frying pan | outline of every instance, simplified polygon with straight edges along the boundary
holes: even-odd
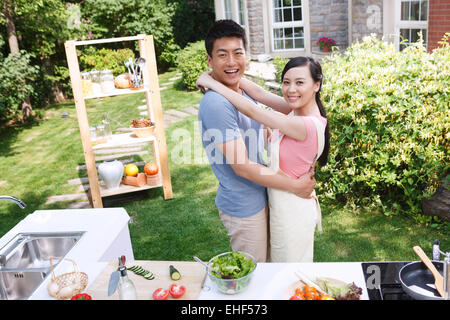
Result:
[[[444,300],[434,287],[435,280],[433,275],[422,261],[414,261],[402,267],[399,272],[399,279],[403,288],[403,290],[413,298],[417,300]],[[437,261],[432,261],[433,264],[440,273],[443,274],[443,262]]]

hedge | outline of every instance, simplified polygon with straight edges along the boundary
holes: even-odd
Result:
[[[440,47],[429,54],[421,43],[415,44],[398,53],[392,45],[370,36],[354,44],[341,54],[335,52],[324,60],[322,64],[324,75],[322,98],[328,113],[331,135],[331,145],[329,163],[322,170],[318,170],[318,192],[329,199],[350,200],[358,204],[377,203],[379,208],[387,215],[406,212],[421,220],[421,200],[434,193],[442,176],[448,173],[450,161],[449,151],[450,59],[450,49],[447,37],[442,41]]]

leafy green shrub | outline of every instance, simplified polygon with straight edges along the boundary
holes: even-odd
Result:
[[[80,69],[88,71],[94,69],[99,70],[108,69],[112,70],[114,76],[127,72],[127,69],[124,64],[124,61],[132,58],[134,64],[135,56],[132,50],[128,49],[117,49],[117,50],[105,48],[97,49],[94,47],[89,47],[80,57]]]
[[[190,90],[194,90],[196,81],[199,76],[204,72],[210,70],[206,59],[207,54],[203,40],[188,44],[182,51],[180,51],[177,57],[178,68],[182,74],[182,81],[186,86],[186,88]]]
[[[421,43],[409,47],[397,53],[393,45],[383,42],[372,36],[350,46],[343,54],[334,53],[323,61],[324,80],[322,98],[328,113],[331,135],[331,147],[328,165],[319,171],[318,185],[321,194],[331,199],[350,200],[361,205],[370,202],[375,202],[386,214],[406,212],[420,219],[421,207],[421,200],[434,192],[441,176],[448,172],[450,161],[449,151],[450,59],[450,46],[446,38],[441,47],[428,54]]]
[[[272,62],[276,70],[276,82],[281,84],[281,75],[284,68],[286,64],[289,60],[288,58],[284,58],[279,56],[276,56],[273,60]]]
[[[4,59],[0,58],[0,119],[15,117],[20,113],[22,102],[27,97],[32,97],[35,93],[33,83],[38,76],[39,68],[30,64],[31,56],[25,51],[23,50],[14,54],[10,54]]]

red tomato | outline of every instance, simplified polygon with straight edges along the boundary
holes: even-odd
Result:
[[[169,290],[161,289],[163,288],[159,288],[155,290],[152,295],[154,300],[167,300],[167,299],[169,295]]]
[[[169,289],[170,295],[174,298],[179,298],[185,293],[186,289],[183,285],[178,285],[180,284],[172,283]]]
[[[291,296],[290,300],[304,300],[302,298],[296,295],[292,295],[294,296]]]
[[[151,162],[147,163],[146,163],[144,167],[144,170],[147,175],[155,175],[157,174],[159,170],[157,165],[155,163]]]

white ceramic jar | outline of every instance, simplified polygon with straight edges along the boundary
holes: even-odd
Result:
[[[115,189],[119,187],[123,176],[124,168],[123,164],[117,160],[109,160],[111,161],[106,161],[100,164],[98,168],[98,172],[100,176],[104,182],[107,189]]]

